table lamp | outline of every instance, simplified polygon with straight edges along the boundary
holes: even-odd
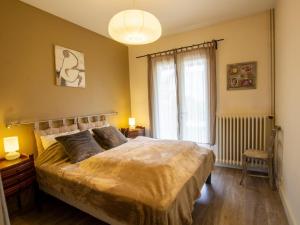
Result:
[[[135,119],[136,118],[129,118],[129,128],[131,129],[135,129],[135,124],[136,126]]]
[[[6,152],[5,159],[8,160],[14,160],[20,157],[20,153],[18,152],[19,148],[19,143],[17,135],[12,137],[8,137],[4,138],[4,151]]]

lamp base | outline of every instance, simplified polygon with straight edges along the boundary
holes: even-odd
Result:
[[[5,157],[6,160],[14,160],[19,158],[20,157],[20,153],[18,152],[10,152],[6,154]]]
[[[135,126],[131,125],[129,126],[129,130],[135,130],[136,126],[134,125]]]

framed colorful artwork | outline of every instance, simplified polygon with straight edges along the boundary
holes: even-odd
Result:
[[[257,62],[246,62],[244,63],[228,64],[227,67],[227,90],[237,90],[252,89],[256,89],[257,73]]]

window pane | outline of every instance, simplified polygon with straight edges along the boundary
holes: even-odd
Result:
[[[194,141],[200,143],[208,143],[209,118],[208,111],[208,95],[207,84],[206,63],[205,59],[200,56],[200,54],[196,54],[188,53],[187,55],[180,58],[179,82],[180,86],[180,101],[181,113],[180,111],[181,119],[181,139],[186,140]]]
[[[174,61],[173,59],[157,61],[154,67],[154,89],[155,93],[154,94],[155,98],[154,107],[155,107],[154,114],[155,129],[154,133],[156,138],[169,139],[177,139],[178,137],[177,101],[176,81],[176,77]]]

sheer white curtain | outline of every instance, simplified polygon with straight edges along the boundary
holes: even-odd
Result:
[[[149,82],[151,85],[149,86],[150,92],[149,91],[151,105],[150,109],[152,113],[152,136],[156,138],[167,139],[178,139],[178,117],[177,98],[176,75],[176,70],[173,55],[163,55],[165,56],[154,57],[150,57],[149,60],[151,71],[149,75]]]
[[[150,121],[153,138],[174,139],[188,140],[204,144],[209,144],[213,145],[215,141],[216,94],[216,79],[215,48],[212,44],[205,47],[192,50],[183,51],[175,54],[152,57],[148,56],[149,86],[149,93]]]
[[[209,130],[210,125],[209,100],[209,81],[207,71],[207,67],[208,65],[205,50],[201,49],[197,49],[197,50],[180,53],[177,56],[178,79],[179,89],[180,121],[181,126],[180,133],[180,139],[194,141],[200,143],[210,143]]]
[[[10,223],[7,209],[5,199],[2,183],[1,174],[0,175],[0,224],[3,225],[10,225]]]

